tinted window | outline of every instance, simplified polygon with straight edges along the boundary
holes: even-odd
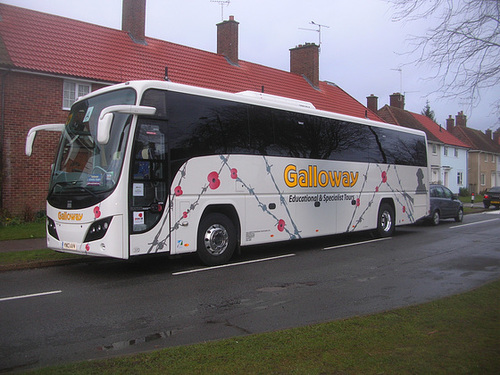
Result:
[[[180,165],[191,157],[216,154],[237,153],[249,153],[249,140],[247,106],[243,104],[177,93],[167,92],[166,103],[166,109],[168,125],[168,137],[172,163]]]
[[[419,136],[412,134],[400,132],[390,129],[371,127],[370,128],[375,136],[376,142],[379,147],[378,158],[378,162],[382,163],[402,165],[408,165],[427,166],[427,156],[425,140],[424,136]]]
[[[443,187],[443,193],[445,198],[450,198],[450,200],[453,196],[453,193],[448,189],[449,188]]]
[[[164,118],[168,126],[168,142],[173,174],[186,160],[197,156],[232,153],[265,155],[304,158],[427,166],[425,137],[381,128],[275,109],[180,93],[150,90],[144,94],[143,104],[157,107],[157,117]]]

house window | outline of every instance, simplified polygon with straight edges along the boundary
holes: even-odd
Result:
[[[485,174],[483,173],[481,173],[480,178],[480,182],[482,186],[486,185]]]
[[[458,148],[455,148],[454,151],[454,155],[457,159],[459,156],[459,152]]]
[[[484,154],[484,161],[487,162],[488,162],[488,154]]]
[[[457,172],[457,185],[462,186],[463,184],[463,173],[461,172]]]
[[[432,153],[435,155],[437,155],[437,146],[436,144],[432,144]]]
[[[63,109],[68,110],[70,109],[72,104],[76,101],[77,98],[87,94],[91,91],[91,86],[89,83],[85,83],[74,81],[64,81],[63,92]]]
[[[444,156],[448,156],[448,147],[446,146],[444,146]]]

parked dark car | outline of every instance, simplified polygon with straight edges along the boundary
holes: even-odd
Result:
[[[489,208],[491,204],[492,205],[494,205],[498,210],[500,207],[500,186],[496,186],[498,187],[493,187],[491,188],[484,194],[483,199],[483,204],[485,208]]]
[[[431,184],[430,187],[430,214],[428,219],[432,225],[438,225],[441,219],[453,219],[457,222],[462,222],[463,218],[463,207],[462,202],[458,199],[457,195],[452,193],[453,192],[444,186]]]

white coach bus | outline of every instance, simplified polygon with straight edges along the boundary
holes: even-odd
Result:
[[[74,103],[66,123],[35,126],[28,134],[25,154],[30,155],[37,130],[61,130],[62,134],[52,172],[47,200],[47,246],[58,251],[126,259],[135,256],[156,253],[178,254],[196,252],[206,265],[227,263],[237,247],[340,233],[370,230],[376,230],[380,236],[392,236],[395,226],[413,223],[428,214],[428,176],[426,138],[424,132],[318,110],[310,103],[253,92],[229,93],[158,81],[134,81],[103,88],[81,98]]]

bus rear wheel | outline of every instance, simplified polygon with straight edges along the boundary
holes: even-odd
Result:
[[[203,263],[208,266],[220,265],[228,262],[234,253],[237,244],[236,233],[236,229],[234,223],[225,215],[218,213],[211,213],[204,217],[201,221],[198,233],[197,246],[197,252],[198,256]]]
[[[380,237],[389,237],[393,235],[395,227],[395,219],[394,210],[390,204],[386,203],[381,203],[378,214],[377,232]]]

